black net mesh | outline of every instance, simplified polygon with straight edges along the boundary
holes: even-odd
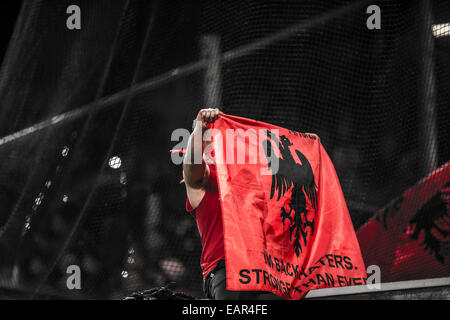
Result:
[[[203,104],[213,101],[226,113],[268,122],[299,131],[317,133],[334,162],[356,229],[406,189],[449,160],[450,150],[449,118],[450,36],[432,34],[432,26],[450,21],[450,5],[445,1],[377,1],[381,11],[381,30],[369,30],[366,25],[368,1],[185,1],[33,0],[24,1],[2,65],[0,81],[0,209],[0,293],[6,297],[120,298],[132,293],[175,282],[173,289],[194,296],[202,296],[202,279],[199,265],[201,246],[195,221],[185,211],[185,188],[180,184],[181,168],[172,163],[169,151],[175,144],[170,138],[175,128],[191,128],[192,120]],[[68,265],[78,265],[82,271],[81,290],[69,290],[66,285]],[[81,8],[81,30],[66,29],[67,7],[74,4]],[[205,43],[219,45],[219,55],[205,55]]]

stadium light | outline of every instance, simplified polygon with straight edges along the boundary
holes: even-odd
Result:
[[[120,168],[122,162],[120,158],[121,157],[115,156],[109,159],[109,166],[114,169],[116,169]]]
[[[441,24],[436,24],[432,25],[432,32],[434,36],[434,37],[438,37],[449,36],[450,34],[450,23],[445,23]]]

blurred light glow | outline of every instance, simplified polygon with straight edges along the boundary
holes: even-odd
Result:
[[[69,151],[69,147],[65,146],[62,151],[62,156],[65,157],[66,157]]]
[[[175,258],[168,258],[161,261],[160,260],[160,265],[166,274],[171,280],[175,280],[179,279],[183,276],[185,272],[185,268],[182,262],[179,260]]]
[[[24,232],[25,233],[30,230],[31,226],[31,218],[30,216],[26,216],[25,219]]]
[[[35,198],[35,203],[36,205],[40,205],[41,204],[44,197],[45,196],[41,193],[40,192],[37,198]]]
[[[121,160],[118,156],[114,156],[109,159],[109,165],[111,168],[116,169],[120,168],[121,166],[122,161]]]
[[[125,171],[124,173],[123,171],[120,175],[120,182],[121,184],[125,184],[127,183],[127,179]]]
[[[438,24],[432,25],[432,32],[435,37],[449,36],[450,34],[450,23],[445,23],[441,24]]]

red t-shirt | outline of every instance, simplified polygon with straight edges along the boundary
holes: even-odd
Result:
[[[186,202],[186,210],[192,214],[196,220],[201,239],[203,249],[201,257],[201,266],[204,279],[215,266],[220,259],[224,259],[223,225],[217,182],[216,170],[215,165],[208,165],[210,170],[210,180],[209,187],[206,191],[203,198],[197,208],[193,209],[188,200]]]

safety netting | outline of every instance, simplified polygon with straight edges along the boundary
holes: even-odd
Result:
[[[185,211],[186,189],[181,183],[181,167],[173,163],[169,151],[177,142],[170,139],[174,129],[190,128],[199,108],[217,105],[223,112],[272,123],[295,131],[318,133],[336,168],[367,265],[380,265],[382,279],[391,281],[450,276],[448,256],[449,230],[449,176],[446,164],[450,158],[450,63],[450,4],[446,1],[377,1],[381,28],[368,28],[368,19],[378,11],[367,10],[373,1],[316,0],[250,1],[24,0],[0,71],[0,293],[1,297],[45,298],[121,298],[137,291],[172,284],[172,289],[202,298],[201,245],[195,221]],[[68,6],[78,5],[81,15],[81,29],[67,29]],[[68,289],[69,265],[81,269],[81,289]]]

